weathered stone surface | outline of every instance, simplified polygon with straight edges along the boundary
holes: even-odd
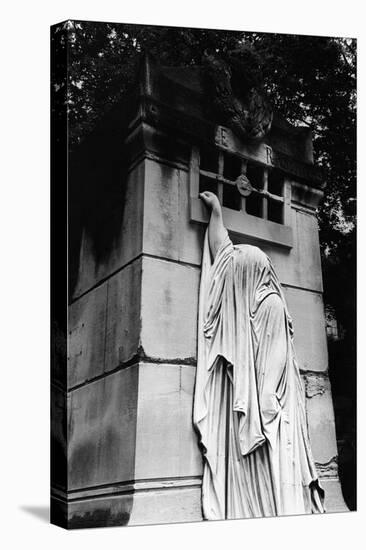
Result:
[[[349,511],[344,501],[342,493],[341,485],[338,479],[325,479],[320,481],[325,493],[325,499],[324,503],[326,512],[328,513],[341,512],[345,512]]]
[[[338,457],[335,456],[326,463],[322,464],[318,463],[316,464],[316,468],[320,478],[323,479],[338,479]]]
[[[206,225],[194,223],[191,222],[190,217],[190,204],[189,173],[183,170],[179,170],[179,226],[178,230],[179,236],[179,261],[190,263],[201,266],[204,237],[206,229]]]
[[[140,335],[140,306],[141,284],[141,257],[110,278],[99,287],[92,290],[71,305],[69,311],[69,353],[68,386],[70,388],[116,368],[122,363],[129,360],[137,353]]]
[[[103,498],[84,500],[72,502],[68,503],[68,528],[72,529],[94,527],[123,526],[129,524],[133,501],[133,494],[128,493],[116,496],[108,496]]]
[[[330,384],[328,378],[308,373],[305,376],[306,406],[310,441],[315,462],[321,465],[325,465],[331,462],[337,455],[335,424]]]
[[[298,204],[314,210],[318,207],[323,197],[323,192],[320,190],[302,183],[297,182],[293,180],[292,187],[292,200]]]
[[[65,489],[67,485],[67,404],[67,396],[64,390],[52,384],[51,387],[51,475],[52,485]]]
[[[296,210],[296,227],[297,257],[294,263],[296,281],[296,285],[306,289],[323,291],[319,241],[318,228],[318,223],[315,215]]]
[[[69,309],[69,346],[68,369],[68,388],[85,381],[99,375],[104,371],[105,339],[107,311],[107,289],[108,283],[104,283],[103,285],[93,290],[73,303]]]
[[[193,392],[195,372],[195,368],[191,366],[139,363],[72,391],[69,398],[69,456],[70,460],[69,479],[69,489],[75,490],[96,485],[141,479],[193,476],[199,476],[202,472],[202,461],[192,423]]]
[[[197,319],[198,288],[200,271],[196,268],[144,256],[143,261],[141,308],[141,343],[146,355],[154,358],[192,361],[196,356]]]
[[[178,489],[171,489],[131,493],[117,494],[113,496],[98,497],[97,499],[88,499],[70,502],[68,506],[67,521],[67,528],[72,529],[94,527],[99,527],[133,525],[140,525],[197,521],[202,521],[201,504],[201,487],[183,487]]]
[[[61,309],[59,306],[52,306],[53,316],[51,322],[51,374],[52,382],[66,389],[67,385],[67,368],[64,366],[67,365],[68,341],[68,311],[67,304],[63,303],[63,312],[55,313]],[[59,292],[59,299],[63,300],[66,292]]]
[[[143,252],[165,258],[178,259],[178,250],[179,230],[177,222],[178,218],[178,186],[179,182],[178,175],[179,171],[175,168],[162,163],[155,162],[147,159],[145,165],[144,206],[143,233]]]
[[[303,375],[305,387],[305,393],[307,398],[312,398],[316,396],[320,396],[324,394],[329,388],[329,380],[323,375],[319,375],[312,373],[310,373]]]
[[[179,166],[188,164],[191,152],[191,147],[189,143],[181,139],[178,135],[173,136],[159,129],[157,129],[144,122],[140,126],[136,127],[134,131],[127,138],[125,142],[125,146],[127,150],[127,157],[133,159],[138,158],[144,155],[154,160],[159,159],[165,162]],[[151,107],[155,109],[155,105]]]
[[[318,227],[315,215],[302,212],[292,208],[291,213],[291,225],[293,232],[293,248],[289,251],[276,247],[260,243],[260,246],[268,255],[271,259],[282,284],[291,285],[309,290],[321,292],[323,290],[322,285],[322,279],[319,246]]]
[[[140,340],[140,329],[141,323],[140,319],[141,297],[142,259],[140,258],[128,266],[108,280],[108,290],[106,332],[105,359],[104,371],[108,371],[129,360],[137,353]]]
[[[74,276],[76,280],[73,292],[73,298],[79,296],[141,253],[142,247],[143,207],[144,203],[143,196],[144,174],[145,168],[143,160],[128,175],[124,184],[122,192],[117,197],[111,196],[108,204],[94,204],[95,214],[91,215],[90,228],[81,230],[79,259],[77,267],[77,272]],[[105,212],[99,213],[103,207]]]
[[[195,367],[189,366],[162,364],[140,364],[139,371],[138,412],[137,416],[135,478],[144,479],[191,476],[202,475],[202,461],[201,454],[198,448],[198,441],[192,425],[193,393],[195,374]]]
[[[158,523],[170,523],[200,521],[202,520],[201,502],[201,487],[195,488],[183,488],[176,490],[157,491],[142,493],[144,492],[134,494],[133,505],[129,522],[129,525],[142,525]]]
[[[289,311],[294,323],[295,335],[295,347],[300,369],[315,371],[325,371],[328,367],[328,359],[326,335],[324,312],[322,294],[286,287],[284,289]]]
[[[68,417],[68,435],[69,439],[68,450],[69,467],[68,476],[68,489],[71,490],[133,479],[134,475],[136,428],[137,416],[138,376],[138,366],[134,365],[125,369],[93,382],[72,391],[69,398]]]

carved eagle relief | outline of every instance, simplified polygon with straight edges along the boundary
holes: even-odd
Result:
[[[273,116],[272,108],[265,96],[254,83],[255,79],[250,76],[247,70],[239,63],[232,63],[206,55],[205,58],[208,92],[212,105],[222,119],[223,123],[229,127],[240,137],[248,140],[258,140],[264,137],[269,131],[271,127]]]

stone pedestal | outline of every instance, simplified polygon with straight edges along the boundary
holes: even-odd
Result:
[[[295,328],[295,343],[306,392],[308,421],[312,450],[326,495],[327,512],[345,510],[337,473],[337,451],[331,390],[328,375],[328,363],[316,207],[321,196],[321,181],[311,159],[311,139],[308,132],[295,129],[277,116],[266,139],[254,147],[230,136],[230,131],[207,114],[199,71],[160,70],[147,63],[141,73],[140,88],[113,111],[88,140],[70,164],[70,248],[67,388],[55,384],[59,403],[67,402],[67,425],[54,437],[67,447],[68,463],[66,481],[55,482],[52,491],[54,522],[62,518],[70,528],[76,527],[194,521],[202,521],[201,500],[202,460],[192,422],[192,403],[196,362],[198,290],[206,213],[197,204],[197,169],[194,152],[209,147],[238,155],[243,161],[279,171],[285,182],[283,224],[262,219],[225,207],[225,222],[235,242],[258,244],[271,258],[283,285]],[[217,137],[222,128],[230,138],[223,144]]]

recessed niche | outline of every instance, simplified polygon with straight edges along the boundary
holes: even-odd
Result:
[[[201,193],[205,191],[209,191],[217,195],[218,195],[218,185],[216,181],[210,178],[203,175],[200,175],[199,184],[199,192]]]
[[[218,152],[214,150],[209,148],[204,148],[206,149],[201,149],[200,154],[200,169],[214,173],[218,173]]]
[[[263,198],[260,196],[254,193],[253,193],[248,197],[246,197],[246,212],[251,215],[259,217],[262,217],[262,204]]]
[[[239,157],[231,154],[225,153],[224,156],[224,170],[223,174],[226,179],[235,180],[242,172],[242,159]]]
[[[223,191],[223,206],[231,209],[241,211],[241,196],[236,186],[228,184],[224,184]]]
[[[260,166],[252,163],[248,163],[247,165],[247,169],[246,174],[250,182],[253,187],[259,190],[263,190],[264,180],[264,172],[263,167]]]
[[[283,203],[282,203],[268,199],[268,220],[278,223],[282,224],[283,222]]]
[[[283,196],[283,191],[284,179],[283,174],[279,171],[275,169],[273,169],[268,172],[268,191],[273,194],[279,196]]]

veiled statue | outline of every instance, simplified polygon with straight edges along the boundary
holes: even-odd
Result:
[[[199,434],[204,458],[202,505],[204,518],[212,520],[324,512],[324,493],[319,483],[310,447],[306,418],[304,391],[293,344],[293,327],[279,280],[267,255],[257,247],[248,245],[233,245],[223,224],[220,202],[213,193],[205,192],[199,195],[211,211],[211,215],[205,238],[199,301],[198,358],[194,402],[194,424]]]

